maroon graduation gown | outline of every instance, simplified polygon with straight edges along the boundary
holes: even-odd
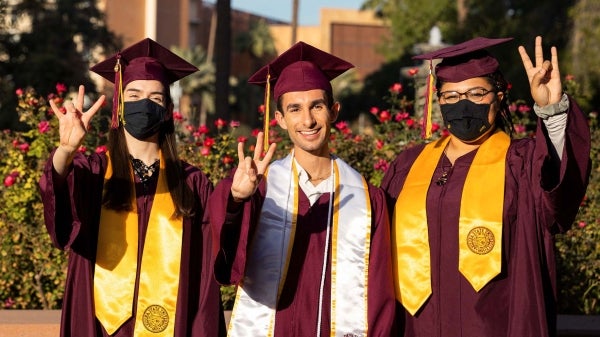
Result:
[[[538,121],[536,139],[512,140],[507,154],[503,219],[502,272],[479,291],[475,291],[458,270],[458,224],[462,191],[468,170],[475,156],[476,150],[458,158],[449,172],[447,183],[441,186],[436,184],[444,169],[450,168],[449,160],[443,155],[435,170],[427,195],[426,205],[430,250],[432,295],[414,317],[407,312],[398,311],[405,319],[404,336],[443,337],[461,336],[465,337],[480,336],[493,337],[556,336],[556,277],[553,234],[564,231],[571,226],[585,192],[589,175],[590,134],[586,119],[580,109],[571,100],[566,133],[565,147],[560,165],[549,158],[549,142],[542,121]],[[388,199],[388,207],[392,217],[395,203],[410,168],[424,146],[418,146],[402,152],[386,173],[381,185]]]
[[[315,336],[317,329],[319,291],[326,236],[327,219],[329,204],[329,193],[324,194],[311,206],[306,195],[299,188],[299,211],[294,241],[286,279],[277,307],[275,322],[275,337],[296,337]],[[221,181],[216,187],[209,201],[209,213],[214,236],[215,275],[221,284],[238,284],[243,279],[248,247],[252,240],[252,233],[257,223],[266,191],[264,178],[257,191],[250,200],[242,204],[237,204],[230,199],[231,177]],[[378,188],[370,186],[369,191],[372,209],[372,226],[368,281],[368,324],[369,336],[395,336],[395,303],[391,270],[391,256],[389,236],[389,227],[384,195]],[[321,337],[328,337],[330,324],[330,268],[327,268],[323,299],[323,314],[321,326]],[[243,313],[251,318],[252,312]]]
[[[95,317],[93,297],[93,280],[103,184],[107,162],[105,154],[92,154],[89,158],[77,153],[69,173],[64,181],[54,173],[51,157],[47,162],[40,183],[46,226],[55,246],[68,252],[68,269],[62,308],[61,327],[61,337],[92,337],[109,336]],[[224,336],[225,328],[221,307],[219,286],[214,279],[210,257],[211,241],[210,227],[205,216],[205,207],[209,196],[212,191],[212,184],[201,171],[191,165],[185,164],[186,180],[196,197],[196,216],[184,219],[181,263],[175,323],[175,336],[211,337]],[[138,247],[143,247],[148,220],[158,179],[157,173],[145,186],[136,178],[136,191],[139,220],[139,238]],[[133,336],[138,285],[137,277],[132,316],[112,335],[118,337]],[[138,254],[138,269],[141,264],[141,254]]]

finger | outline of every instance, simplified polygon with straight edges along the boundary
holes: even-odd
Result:
[[[79,111],[83,111],[83,107],[85,95],[85,89],[83,85],[80,85],[78,89],[78,95],[77,97],[75,106]]]
[[[55,115],[56,115],[59,120],[63,118],[64,116],[63,112],[60,109],[56,104],[53,99],[50,99],[49,102],[51,108],[54,114]]]
[[[257,167],[258,173],[260,175],[264,175],[266,169],[271,161],[276,149],[276,143],[271,143],[264,157]]]
[[[559,64],[558,57],[557,48],[553,46],[552,48],[551,46],[551,62],[553,71],[559,76],[559,67],[558,62]]]
[[[243,146],[244,146],[242,142],[238,142],[238,162],[240,166],[244,161],[244,157],[245,158]]]
[[[245,166],[245,171],[248,177],[248,178],[251,182],[255,182],[256,180],[256,171],[253,167],[252,165],[253,161],[252,161],[251,157],[246,157],[244,161],[246,168]]]
[[[518,49],[520,55],[525,69],[527,71],[529,71],[529,69],[533,68],[533,65],[531,60],[526,50],[523,46],[519,46]]]
[[[98,111],[99,111],[103,104],[105,100],[105,95],[102,95],[94,104],[86,113],[82,115],[82,118],[83,122],[87,124]]]
[[[536,61],[535,67],[540,67],[543,63],[544,59],[543,58],[542,39],[542,36],[537,36],[535,40],[535,63]]]
[[[252,158],[256,161],[260,160],[260,158],[262,154],[264,146],[263,142],[263,138],[264,132],[260,131],[257,135],[254,153],[254,158]]]

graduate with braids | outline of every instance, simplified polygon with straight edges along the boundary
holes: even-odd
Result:
[[[416,146],[400,153],[383,178],[382,187],[387,195],[391,218],[396,296],[406,312],[400,314],[405,322],[403,336],[416,337],[491,337],[556,336],[556,276],[553,235],[571,228],[588,183],[590,166],[590,133],[586,118],[573,99],[562,91],[556,47],[550,49],[550,60],[544,59],[541,36],[536,38],[533,61],[522,46],[518,48],[529,81],[538,121],[535,138],[510,139],[511,124],[507,103],[507,82],[501,73],[499,61],[485,49],[510,42],[512,38],[490,39],[480,37],[414,58],[424,60],[443,59],[435,68],[435,87],[444,123],[450,135],[425,145]]]

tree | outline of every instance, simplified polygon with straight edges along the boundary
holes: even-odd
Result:
[[[216,41],[215,48],[215,61],[216,71],[215,94],[215,108],[217,116],[225,119],[229,119],[229,81],[230,71],[231,49],[231,7],[230,0],[217,0],[216,4],[217,16]]]
[[[0,27],[0,74],[2,74],[2,88],[10,94],[0,96],[0,128],[15,127],[15,116],[16,99],[13,90],[30,86],[43,95],[53,92],[56,83],[61,82],[73,87],[83,83],[87,87],[94,87],[88,73],[89,65],[97,61],[94,57],[94,51],[99,47],[117,49],[119,43],[105,25],[103,15],[96,6],[96,0],[58,0],[54,1],[34,0],[23,0],[18,2],[3,2],[6,6],[5,11],[6,26]]]

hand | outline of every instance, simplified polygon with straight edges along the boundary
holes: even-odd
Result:
[[[103,94],[87,112],[83,113],[83,107],[85,91],[84,86],[80,84],[78,95],[75,103],[70,101],[64,104],[65,113],[62,112],[52,100],[50,100],[50,105],[54,113],[59,120],[59,148],[68,154],[72,155],[78,150],[89,127],[91,119],[101,107],[105,99]]]
[[[532,97],[537,105],[541,107],[548,105],[555,104],[559,102],[563,94],[558,63],[558,59],[556,47],[551,47],[551,61],[544,60],[542,46],[542,36],[537,36],[535,40],[535,67],[523,46],[519,46],[518,50],[520,54],[529,80]]]
[[[239,163],[236,171],[234,175],[231,190],[234,200],[239,201],[246,199],[255,193],[259,183],[268,166],[275,151],[276,145],[275,143],[271,143],[262,161],[260,158],[263,151],[263,132],[258,132],[253,159],[249,156],[244,157],[243,145],[242,141],[238,143],[238,153]]]

